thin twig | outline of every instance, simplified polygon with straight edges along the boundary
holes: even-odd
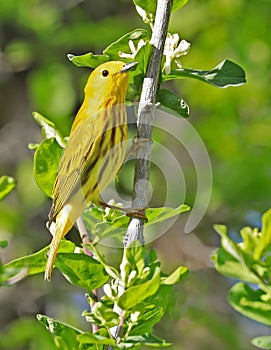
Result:
[[[81,216],[77,219],[76,223],[83,245],[86,245],[90,243],[87,230],[86,229],[85,225]],[[93,255],[91,251],[90,251],[85,247],[84,246],[83,250],[85,254],[92,257]],[[97,302],[98,300],[98,292],[97,290],[93,290],[92,292],[94,297]],[[92,327],[92,332],[94,333],[100,328],[95,324],[93,324]],[[90,304],[91,310],[94,306],[96,301],[92,301]]]
[[[151,153],[153,121],[157,90],[158,88],[158,81],[165,42],[172,4],[172,0],[158,0],[154,26],[153,29],[151,41],[152,47],[152,52],[147,71],[143,84],[139,107],[137,125],[137,139],[142,139],[145,141],[143,147],[139,147],[136,152],[136,159],[134,183],[134,190],[132,207],[137,208],[145,208],[148,204],[148,185],[150,170],[150,157]],[[135,240],[139,240],[142,245],[144,244],[143,227],[144,229],[144,219],[137,218],[133,218],[130,223],[126,234],[123,241],[125,247]]]

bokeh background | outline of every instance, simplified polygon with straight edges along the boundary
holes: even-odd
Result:
[[[192,234],[183,234],[184,224],[182,218],[165,234],[153,244],[158,251],[165,270],[170,271],[178,264],[184,264],[192,270],[189,280],[177,288],[168,314],[156,329],[156,333],[174,343],[173,349],[207,350],[254,349],[249,340],[254,336],[270,334],[269,329],[234,312],[227,303],[226,295],[233,281],[218,275],[212,267],[209,255],[220,242],[212,227],[216,223],[227,224],[232,235],[237,239],[240,228],[247,225],[260,226],[260,215],[270,207],[271,178],[270,151],[271,142],[270,69],[271,47],[270,23],[271,19],[271,2],[262,0],[191,0],[184,8],[173,14],[170,24],[170,31],[175,32],[192,44],[190,53],[181,60],[185,68],[210,69],[226,58],[233,60],[243,67],[247,74],[247,84],[239,88],[218,89],[194,80],[181,80],[170,86],[190,105],[191,116],[189,120],[203,140],[209,153],[213,169],[213,187],[212,196],[205,216]],[[45,227],[50,200],[44,196],[35,183],[32,172],[34,154],[28,148],[28,143],[41,141],[40,129],[32,118],[31,113],[36,110],[54,122],[64,135],[68,135],[72,120],[82,100],[84,84],[89,73],[89,69],[76,67],[66,59],[67,53],[82,54],[89,51],[100,53],[109,44],[127,32],[139,27],[145,27],[130,0],[49,0],[0,0],[0,174],[14,176],[18,183],[15,191],[0,204],[0,239],[8,239],[9,247],[0,251],[3,262],[35,252],[49,243],[50,237]],[[62,276],[56,273],[51,283],[45,283],[41,275],[26,279],[8,288],[0,288],[0,349],[55,349],[53,338],[35,319],[35,314],[44,313],[87,330],[87,325],[80,314],[87,306],[83,291],[69,285]],[[191,163],[182,160],[180,151],[180,159],[187,182],[186,204],[193,204],[194,193]],[[159,203],[159,191],[155,191],[154,202]],[[177,190],[173,205],[179,205]],[[154,169],[153,180],[159,186]],[[112,251],[110,255],[118,257],[118,252]]]

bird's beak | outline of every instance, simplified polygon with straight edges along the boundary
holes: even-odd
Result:
[[[138,62],[131,62],[124,65],[124,66],[120,71],[120,73],[122,73],[126,72],[138,64]]]

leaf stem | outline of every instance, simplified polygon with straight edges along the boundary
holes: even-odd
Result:
[[[143,143],[143,146],[138,148],[136,152],[136,157],[133,200],[132,208],[146,208],[148,204],[148,185],[150,170],[150,162],[151,154],[153,121],[161,64],[170,15],[172,4],[172,0],[158,0],[154,24],[151,41],[152,47],[152,51],[146,75],[143,82],[138,113],[137,128],[137,139],[147,141]],[[144,226],[144,219],[136,218],[132,218],[123,241],[125,247],[135,240],[138,240],[143,246],[144,242],[143,230]]]

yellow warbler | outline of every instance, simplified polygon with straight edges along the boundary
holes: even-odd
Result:
[[[116,176],[124,160],[126,148],[125,143],[128,131],[126,111],[124,103],[128,84],[128,70],[137,64],[136,62],[125,64],[119,61],[111,61],[98,66],[90,75],[86,84],[84,101],[77,114],[72,126],[70,137],[60,162],[59,169],[52,192],[53,201],[49,216],[48,228],[53,236],[49,251],[45,274],[45,279],[50,280],[54,262],[61,239],[67,234],[89,203],[101,204],[100,194]]]

